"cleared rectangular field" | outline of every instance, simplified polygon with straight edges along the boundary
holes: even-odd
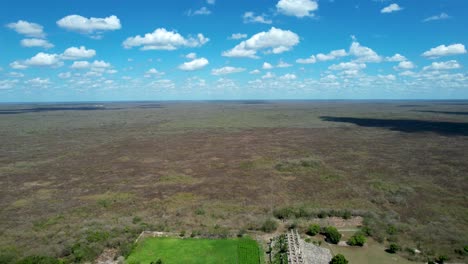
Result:
[[[256,264],[263,263],[259,249],[258,244],[253,240],[245,238],[239,239],[206,239],[188,238],[184,239],[174,238],[147,238],[139,243],[129,256],[127,262],[133,264],[147,264],[155,262],[159,259],[166,264],[180,263],[203,264],[217,263],[236,264]]]

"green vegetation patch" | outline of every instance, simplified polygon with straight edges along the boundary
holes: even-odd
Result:
[[[139,263],[144,264],[148,264],[159,259],[164,263],[198,263],[202,264],[219,263],[241,263],[246,264],[261,263],[261,256],[259,247],[256,241],[248,238],[234,239],[209,239],[187,238],[183,239],[175,238],[146,238],[137,245],[127,259],[127,263],[134,264]]]
[[[200,180],[188,175],[182,174],[172,173],[163,176],[159,178],[158,182],[161,184],[188,184],[186,185],[195,184],[201,182]]]

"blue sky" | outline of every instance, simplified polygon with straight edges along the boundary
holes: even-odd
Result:
[[[403,0],[273,0],[236,1],[218,0],[174,1],[110,0],[79,1],[47,0],[39,1],[8,0],[0,2],[0,102],[49,101],[182,100],[237,99],[468,99],[467,44],[468,2],[464,0],[429,0],[425,1]]]

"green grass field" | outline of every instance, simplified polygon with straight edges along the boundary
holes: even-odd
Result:
[[[189,238],[185,239],[173,238],[147,238],[139,243],[127,259],[128,263],[137,264],[135,263],[148,264],[159,259],[165,264],[181,263],[206,264],[212,263],[243,264],[254,264],[263,263],[258,245],[256,241],[247,238],[239,239],[205,239]]]

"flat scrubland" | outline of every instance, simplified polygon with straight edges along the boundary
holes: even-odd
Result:
[[[117,247],[124,256],[131,252],[133,241],[142,230],[153,230],[194,233],[198,236],[226,237],[247,230],[261,230],[266,219],[273,218],[277,210],[296,211],[285,217],[302,221],[324,216],[331,210],[348,210],[353,214],[363,216],[370,235],[384,247],[391,243],[397,243],[402,247],[401,256],[414,259],[446,255],[456,262],[467,258],[455,252],[468,244],[468,101],[383,101],[379,102],[363,101],[293,101],[269,102],[259,101],[235,102],[174,102],[8,105],[0,105],[0,251],[18,258],[27,255],[49,255],[76,262],[91,260],[106,247]],[[419,255],[411,255],[407,249],[418,248],[423,252]]]

